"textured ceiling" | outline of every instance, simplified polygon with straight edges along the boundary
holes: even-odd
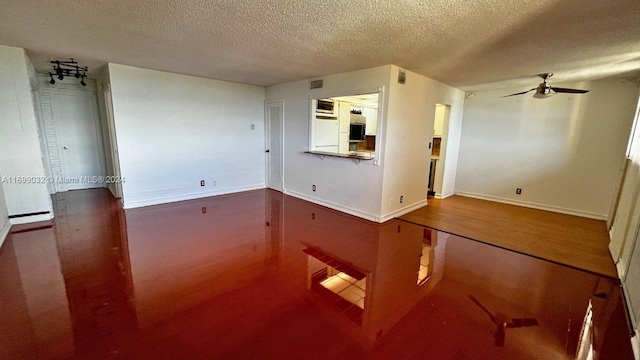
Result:
[[[585,80],[624,74],[631,75],[640,72],[640,0],[389,0],[261,1],[151,0],[72,1],[3,0],[0,4],[0,44],[25,48],[39,71],[49,71],[49,58],[74,58],[94,69],[108,62],[257,85],[268,85],[389,64],[394,64],[465,90],[473,90],[485,87],[535,85],[540,81],[531,75],[546,72],[555,72],[554,82]]]

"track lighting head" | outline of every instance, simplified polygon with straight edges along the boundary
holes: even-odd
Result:
[[[71,58],[70,61],[66,61],[52,60],[50,61],[53,67],[54,74],[49,72],[51,79],[50,84],[55,84],[55,80],[53,79],[53,75],[57,75],[58,79],[62,81],[66,75],[68,77],[73,76],[77,79],[81,79],[80,83],[82,86],[86,86],[84,79],[89,68],[85,66],[78,66],[78,63]]]

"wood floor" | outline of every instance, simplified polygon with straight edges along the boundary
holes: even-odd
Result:
[[[532,359],[575,360],[587,308],[592,310],[593,348],[599,359],[634,360],[619,281],[507,250],[396,219],[379,224],[273,191],[264,189],[124,210],[106,188],[61,192],[53,196],[55,218],[47,223],[13,227],[0,252],[0,359],[78,360],[95,359],[235,359],[376,360],[399,359]],[[518,326],[508,319],[531,319],[535,326]]]
[[[400,217],[403,220],[522,253],[612,278],[618,278],[616,270],[608,249],[609,238],[605,221],[591,219],[471,198],[459,196],[453,196],[443,200],[429,199],[429,205]]]

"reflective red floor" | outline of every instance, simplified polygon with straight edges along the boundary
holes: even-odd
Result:
[[[263,190],[123,211],[105,190],[60,193],[55,200],[56,216],[53,227],[10,234],[0,253],[0,359],[479,359],[574,359],[581,348],[593,347],[598,359],[633,359],[620,290],[616,281],[396,220],[379,225],[359,219],[268,190]]]

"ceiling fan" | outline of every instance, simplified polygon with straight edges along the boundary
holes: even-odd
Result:
[[[574,93],[581,94],[589,92],[589,90],[573,89],[556,87],[552,87],[546,80],[554,75],[551,73],[544,73],[536,75],[542,78],[543,82],[538,85],[537,87],[526,91],[503,96],[501,97],[507,97],[525,94],[535,90],[534,98],[540,98],[540,99],[549,97],[557,93]]]

